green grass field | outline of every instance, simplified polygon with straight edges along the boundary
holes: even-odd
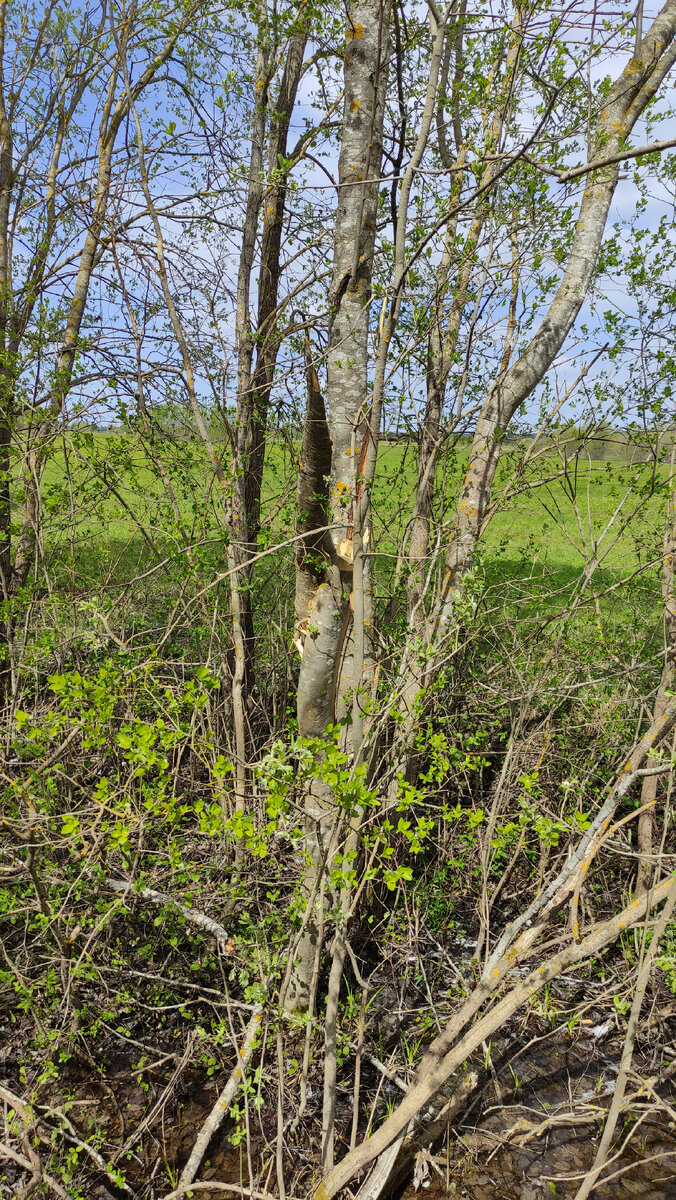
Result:
[[[664,522],[666,467],[590,461],[586,456],[570,464],[564,476],[560,458],[545,452],[521,474],[515,474],[520,449],[508,445],[502,457],[494,487],[493,512],[484,535],[480,557],[487,586],[486,603],[523,617],[561,610],[581,586],[585,570],[596,554],[599,564],[585,590],[584,620],[654,624],[660,617],[660,560]],[[141,573],[143,594],[165,593],[173,575],[183,576],[189,559],[194,576],[207,582],[224,569],[222,497],[199,442],[166,440],[151,451],[136,435],[110,432],[77,435],[56,452],[44,476],[46,564],[55,585],[79,592],[133,582]],[[416,473],[415,448],[411,443],[385,443],[380,452],[373,504],[377,591],[387,595],[412,508]],[[269,444],[264,485],[262,549],[293,537],[295,517],[296,447],[279,439]],[[466,446],[460,446],[440,463],[437,481],[437,512],[445,499],[446,538],[452,521],[453,504],[466,464]],[[291,587],[294,554],[287,546],[261,562],[259,586],[278,588],[282,579]]]

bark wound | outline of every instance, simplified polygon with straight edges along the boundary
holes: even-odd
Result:
[[[324,528],[328,522],[328,481],[331,465],[331,444],[324,402],[312,356],[309,338],[305,338],[307,401],[303,428],[297,490],[297,532],[303,535],[296,545],[296,583],[295,606],[296,626],[294,642],[301,656],[311,607],[318,588],[324,576],[326,565],[332,558],[332,544],[328,530]]]

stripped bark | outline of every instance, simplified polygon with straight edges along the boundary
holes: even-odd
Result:
[[[323,530],[328,518],[328,481],[331,465],[331,445],[324,402],[308,336],[305,342],[307,400],[302,433],[297,492],[297,531],[301,536],[296,547],[295,604],[296,624],[294,642],[301,656],[309,617],[316,591],[321,582],[326,563],[331,561],[332,545],[328,530]]]

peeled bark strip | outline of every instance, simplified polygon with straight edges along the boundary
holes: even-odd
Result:
[[[331,466],[331,445],[324,403],[308,337],[305,342],[307,399],[302,435],[297,492],[297,532],[303,535],[296,548],[296,577],[295,600],[296,629],[294,641],[301,657],[308,619],[315,594],[322,579],[326,563],[331,560],[332,545],[328,531],[319,533],[313,532],[327,524],[328,487],[327,482]]]

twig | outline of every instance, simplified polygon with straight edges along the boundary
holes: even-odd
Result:
[[[0,1156],[10,1160],[30,1172],[33,1177],[35,1177],[35,1171],[30,1161],[3,1143],[0,1143]],[[58,1183],[54,1177],[42,1169],[41,1172],[41,1181],[47,1184],[52,1191],[63,1200],[72,1200],[70,1194]]]

